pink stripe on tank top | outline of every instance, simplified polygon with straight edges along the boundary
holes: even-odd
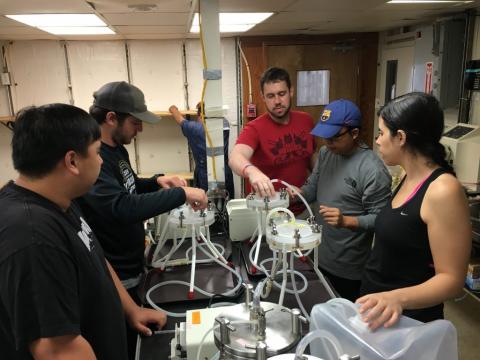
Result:
[[[430,174],[422,180],[414,189],[412,192],[406,199],[402,205],[402,206],[406,204],[410,199],[412,199],[425,182],[430,176],[432,174]]]

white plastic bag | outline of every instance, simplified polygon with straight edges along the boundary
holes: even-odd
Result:
[[[362,360],[391,360],[395,359],[408,360],[458,360],[457,339],[456,330],[452,323],[446,320],[438,320],[428,323],[423,323],[407,317],[403,315],[395,325],[387,329],[382,327],[372,332],[360,318],[358,312],[358,306],[345,299],[337,298],[313,307],[311,314],[310,332],[320,328],[329,332],[336,337],[344,352],[350,356],[359,355]],[[332,356],[334,352],[330,344],[322,340],[315,340],[310,345],[310,353],[315,356],[327,360],[338,360]]]

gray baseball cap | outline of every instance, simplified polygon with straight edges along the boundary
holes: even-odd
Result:
[[[159,122],[160,117],[149,111],[147,109],[143,92],[139,88],[124,81],[119,82],[111,82],[104,85],[93,94],[94,100],[93,104],[99,107],[116,112],[125,113],[129,114],[140,120],[148,123],[155,124]]]

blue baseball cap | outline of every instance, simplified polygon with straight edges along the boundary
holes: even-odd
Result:
[[[311,132],[312,135],[327,139],[328,139],[336,135],[342,127],[360,128],[361,124],[361,113],[358,107],[353,102],[344,99],[340,99],[332,102],[325,107],[316,125]]]

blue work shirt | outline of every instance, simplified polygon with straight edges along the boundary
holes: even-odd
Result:
[[[182,132],[187,139],[195,162],[194,180],[196,186],[207,191],[208,189],[207,162],[206,153],[206,144],[205,133],[203,125],[200,121],[190,120],[186,120],[181,123]],[[224,157],[225,179],[225,185],[230,197],[233,198],[234,194],[233,175],[231,170],[228,165],[229,132],[230,130],[228,121],[224,118],[224,129],[223,133],[224,141]]]

